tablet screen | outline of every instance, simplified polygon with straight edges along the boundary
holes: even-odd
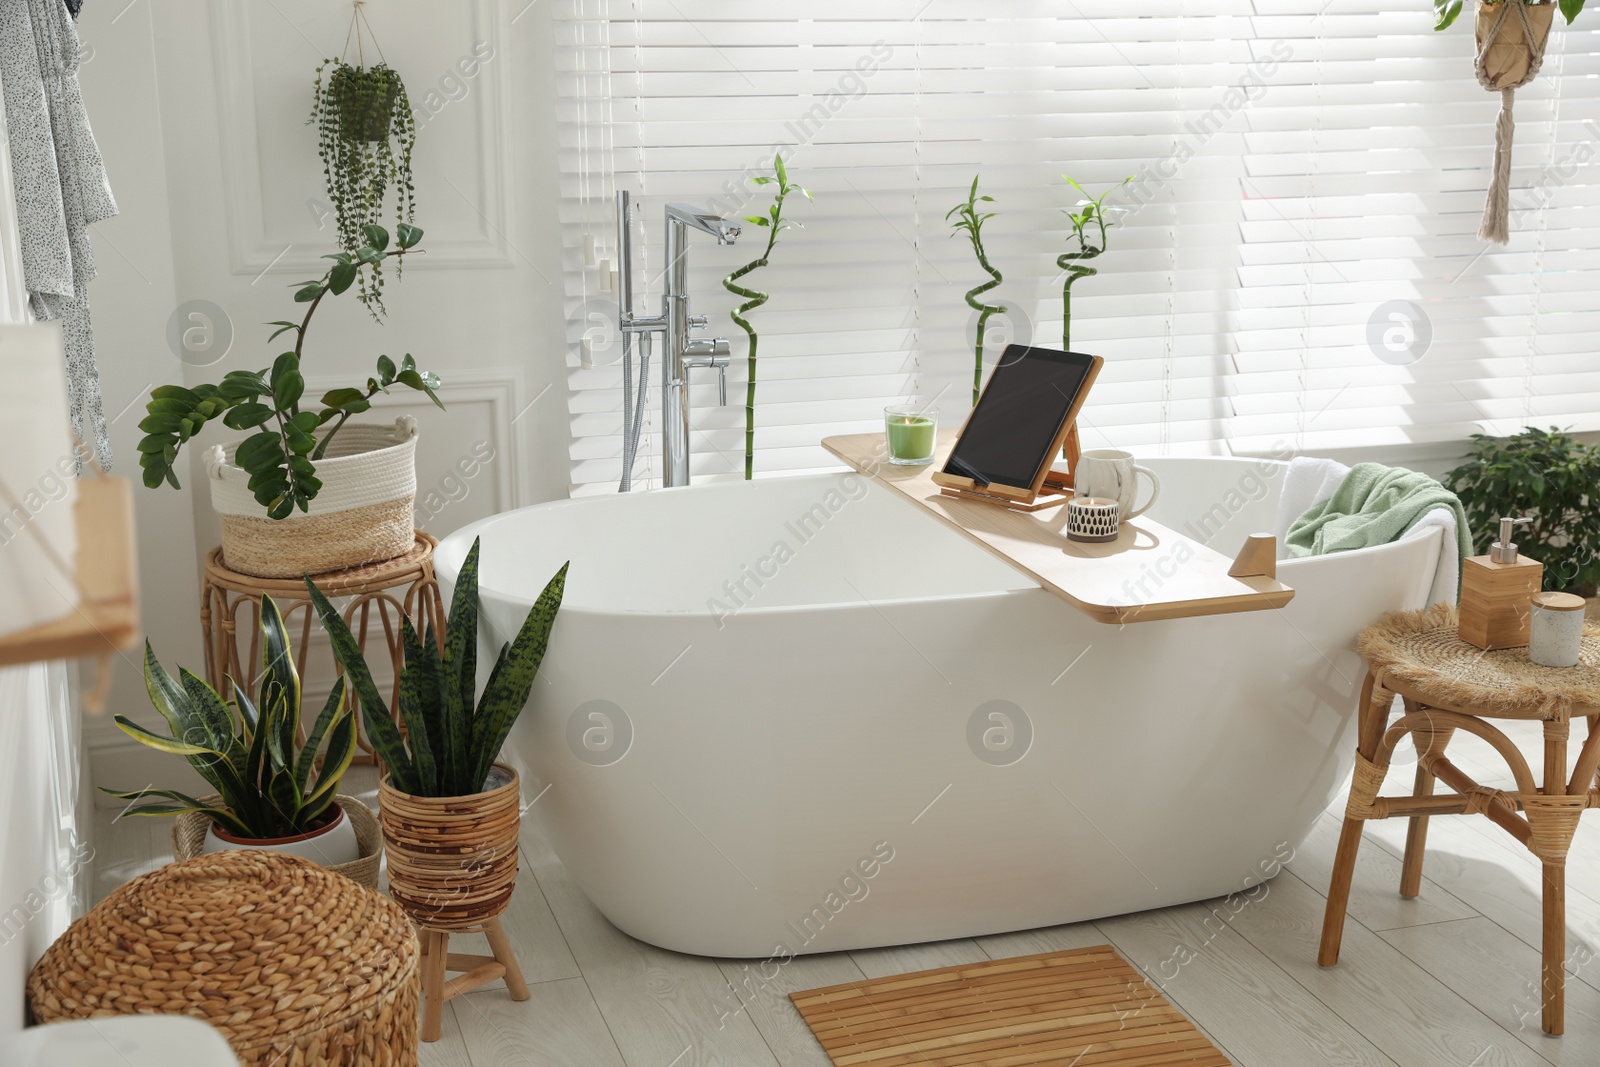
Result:
[[[988,482],[1020,488],[1030,487],[1041,469],[1048,461],[1054,440],[1071,412],[1093,364],[1092,356],[1014,345],[1008,346],[983,391],[944,470],[948,474],[972,477],[976,471]]]

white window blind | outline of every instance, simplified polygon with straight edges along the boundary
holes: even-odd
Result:
[[[753,7],[709,0],[567,0],[559,7],[562,171],[574,492],[609,490],[621,473],[621,373],[612,299],[595,264],[614,259],[612,192],[627,187],[641,207],[635,289],[642,314],[658,310],[662,204],[671,199],[741,216],[766,207],[768,192],[745,182],[781,148],[792,176],[816,196],[786,212],[802,224],[746,282],[772,296],[751,318],[761,332],[755,468],[766,474],[835,466],[819,439],[878,428],[884,402],[935,398],[948,424],[970,405],[975,315],[962,295],[988,278],[944,218],[976,176],[998,215],[985,225],[986,250],[1005,281],[983,298],[1009,310],[990,320],[989,364],[1008,340],[1061,344],[1061,253],[1069,250],[1070,173],[1094,195],[1133,175],[1107,203],[1120,209],[1097,273],[1073,286],[1072,347],[1107,357],[1083,418],[1085,443],[1184,453],[1309,449],[1455,439],[1534,424],[1600,429],[1600,361],[1590,335],[1600,316],[1600,31],[1556,23],[1541,76],[1517,93],[1511,245],[1489,247],[1475,237],[1490,168],[1497,98],[1474,82],[1470,14],[1438,34],[1424,2],[1385,11],[1376,0],[1166,0],[1136,5],[1097,0],[778,0]],[[720,277],[760,252],[754,227],[732,248],[696,235],[690,255],[692,304],[735,349],[726,408],[707,373],[692,389],[694,478],[742,477],[744,344]],[[659,351],[655,354],[635,484],[659,484]],[[595,351],[585,367],[578,342],[588,335]]]

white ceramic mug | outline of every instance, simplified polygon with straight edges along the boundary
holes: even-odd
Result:
[[[1079,497],[1095,497],[1112,499],[1118,504],[1121,520],[1125,521],[1142,514],[1151,507],[1159,495],[1160,483],[1156,475],[1147,468],[1136,464],[1131,453],[1114,449],[1095,449],[1082,452],[1076,467],[1074,478],[1074,496]],[[1134,508],[1136,493],[1136,478],[1141,473],[1151,481],[1151,494],[1142,507]]]

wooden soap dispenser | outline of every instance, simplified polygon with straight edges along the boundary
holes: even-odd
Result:
[[[1488,554],[1464,559],[1462,573],[1458,633],[1463,640],[1485,650],[1528,646],[1532,597],[1542,589],[1542,563],[1517,553],[1517,545],[1511,541],[1514,525],[1532,523],[1530,518],[1501,517],[1499,540],[1493,543]]]

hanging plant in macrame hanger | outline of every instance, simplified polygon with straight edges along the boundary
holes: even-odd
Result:
[[[336,217],[339,243],[345,252],[355,255],[370,244],[363,227],[382,223],[387,200],[393,196],[395,224],[413,222],[415,197],[410,163],[415,140],[414,118],[400,74],[388,66],[365,15],[363,0],[355,0],[343,53],[338,59],[326,59],[317,67],[311,120],[319,130],[319,150],[329,199]],[[376,320],[384,315],[382,263],[374,260],[359,276],[359,298]],[[373,43],[378,62],[367,67],[365,43]],[[356,50],[356,63],[348,62],[352,42]],[[397,273],[404,268],[396,261]]]
[[[1584,6],[1585,0],[1560,0],[1556,2],[1530,2],[1526,0],[1479,0],[1476,11],[1474,68],[1479,84],[1488,91],[1501,93],[1501,106],[1495,124],[1495,153],[1492,174],[1478,235],[1480,239],[1506,244],[1509,239],[1509,192],[1513,131],[1514,90],[1530,82],[1539,72],[1557,6],[1569,25]],[[1454,22],[1463,9],[1463,0],[1433,0],[1436,19],[1435,30],[1444,30]]]

